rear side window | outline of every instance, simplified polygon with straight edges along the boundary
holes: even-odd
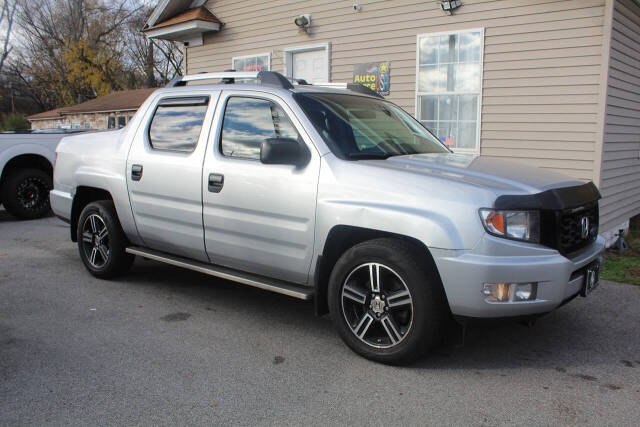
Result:
[[[277,137],[299,139],[299,134],[281,107],[271,101],[262,99],[237,97],[230,97],[227,103],[223,123],[221,139],[222,155],[247,159],[259,159],[261,143],[266,139]]]
[[[155,111],[149,130],[149,138],[153,149],[186,152],[192,152],[196,147],[200,134],[209,99],[208,97],[192,97],[188,98],[168,98],[161,101]]]

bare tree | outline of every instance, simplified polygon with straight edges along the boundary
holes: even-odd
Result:
[[[13,51],[4,65],[0,94],[9,83],[25,99],[29,97],[38,110],[54,108],[78,103],[113,91],[143,87],[153,87],[164,84],[178,73],[182,64],[182,53],[180,47],[172,42],[147,39],[141,31],[151,10],[147,0],[1,0],[3,22],[11,15],[14,33],[12,37]],[[2,23],[0,29],[6,29]]]
[[[177,43],[173,41],[149,39],[141,32],[147,18],[152,10],[150,7],[146,6],[141,8],[134,18],[129,23],[129,28],[126,49],[128,59],[133,67],[144,76],[142,80],[147,87],[152,87],[165,84],[181,71],[183,56],[182,51]]]
[[[0,53],[0,73],[1,73],[6,60],[12,50],[12,46],[10,44],[10,39],[13,28],[14,19],[17,6],[17,0],[0,0],[0,29],[2,32],[0,39],[1,48]]]
[[[176,42],[161,40],[152,41],[156,47],[155,52],[154,69],[164,84],[181,72],[183,61],[183,52]]]
[[[126,29],[129,21],[135,17],[142,7],[129,0],[31,0],[20,2],[17,13],[17,20],[21,35],[21,49],[12,68],[20,81],[35,93],[33,98],[53,107],[77,103],[113,91],[137,86],[135,80],[131,81],[131,70],[124,60],[126,41]]]

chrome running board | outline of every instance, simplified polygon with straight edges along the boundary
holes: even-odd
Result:
[[[149,249],[138,247],[127,247],[125,252],[135,255],[172,265],[188,269],[220,278],[266,290],[286,295],[303,300],[311,300],[313,296],[313,289],[288,282],[280,281],[215,265],[200,262],[180,257]]]

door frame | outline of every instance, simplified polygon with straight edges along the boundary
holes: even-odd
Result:
[[[319,178],[321,158],[323,156],[303,124],[300,114],[301,110],[290,98],[285,99],[276,93],[240,89],[223,89],[217,101],[217,106],[212,122],[202,168],[202,187],[204,246],[210,263],[225,267],[300,284],[308,283],[311,276],[311,269],[314,264],[315,236],[317,201],[317,185]],[[212,204],[211,198],[219,198],[219,195],[212,196],[208,193],[207,186],[208,175],[213,171],[207,167],[214,166],[224,174],[227,168],[231,169],[257,166],[275,171],[292,169],[292,165],[266,165],[261,163],[259,159],[251,159],[224,155],[222,151],[222,133],[225,114],[229,99],[234,97],[251,98],[273,102],[283,110],[297,131],[310,153],[310,160],[306,167],[316,167],[314,192],[314,214],[310,216],[311,230],[309,250],[309,260],[305,273],[294,275],[290,271],[284,276],[284,270],[278,268],[264,269],[264,266],[253,269],[244,261],[245,265],[241,265],[243,261],[237,259],[233,260],[216,257],[216,248],[209,249],[207,245],[208,241],[207,230],[208,205]],[[220,195],[224,197],[224,188]]]
[[[212,89],[205,86],[193,86],[182,92],[162,92],[152,95],[146,110],[146,115],[135,130],[132,143],[128,147],[126,162],[125,177],[129,206],[131,210],[139,241],[146,247],[189,258],[204,262],[209,262],[204,244],[204,234],[202,234],[202,247],[200,252],[199,238],[191,238],[190,244],[185,244],[182,250],[169,239],[160,239],[156,242],[145,240],[146,229],[141,230],[140,217],[135,206],[137,202],[134,194],[140,185],[148,185],[148,180],[142,178],[141,182],[132,182],[130,171],[133,164],[139,162],[148,163],[159,159],[171,164],[191,162],[191,170],[181,172],[185,177],[183,181],[189,178],[196,179],[199,185],[188,190],[199,195],[192,194],[191,198],[184,194],[178,201],[183,204],[200,199],[192,205],[200,205],[200,224],[202,224],[202,168],[216,111],[217,102],[222,93],[221,89]],[[163,100],[179,98],[201,98],[208,97],[207,107],[197,143],[193,151],[186,152],[164,149],[153,148],[150,139],[150,129],[157,110]],[[170,222],[163,213],[157,213],[159,221]],[[156,199],[163,196],[155,192],[151,197]],[[158,169],[145,166],[145,172]],[[190,223],[185,221],[187,228]],[[195,219],[192,223],[198,223]]]
[[[331,42],[326,43],[289,47],[283,49],[283,63],[285,76],[292,77],[293,67],[293,54],[298,53],[319,50],[324,50],[326,55],[327,65],[326,82],[331,82]]]

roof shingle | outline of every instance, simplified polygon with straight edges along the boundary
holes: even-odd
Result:
[[[49,119],[57,118],[61,117],[61,112],[62,108],[57,108],[55,109],[50,110],[43,112],[34,114],[27,117],[28,120]]]
[[[70,107],[62,107],[28,116],[27,119],[32,120],[57,118],[65,114],[69,114],[90,113],[112,111],[136,110],[156,88],[146,88],[131,90],[114,92]]]

